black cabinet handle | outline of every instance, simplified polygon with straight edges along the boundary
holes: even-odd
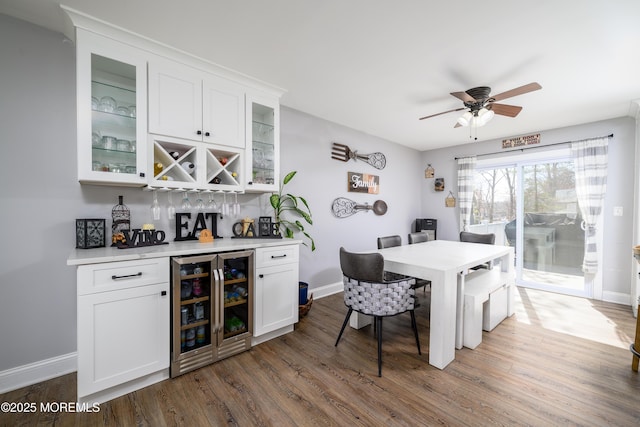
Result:
[[[116,280],[128,278],[142,276],[142,272],[138,272],[137,274],[125,275],[122,276],[112,275],[112,280]]]
[[[259,278],[263,278],[265,276],[263,274],[259,274]]]
[[[197,135],[201,135],[202,133],[202,131],[201,130],[197,130]]]
[[[288,255],[286,254],[282,254],[284,255],[272,255],[271,258],[274,259],[280,258],[284,258]]]
[[[162,291],[161,294],[161,296],[166,296],[167,295],[167,291]]]
[[[205,136],[209,137],[210,135],[210,133],[209,132],[205,132]]]
[[[144,178],[145,177],[145,173],[144,172],[140,172],[139,175],[140,177]]]

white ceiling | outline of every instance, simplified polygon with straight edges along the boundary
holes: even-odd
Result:
[[[424,150],[471,142],[469,128],[453,128],[460,111],[419,122],[418,117],[462,107],[462,103],[448,93],[488,85],[495,94],[535,81],[544,89],[502,101],[525,107],[517,118],[498,116],[477,131],[478,140],[495,139],[629,115],[632,100],[640,99],[640,0],[538,0],[534,1],[494,0],[479,1],[383,0],[63,0],[63,4],[113,24],[286,89],[281,104],[415,149]],[[65,17],[55,0],[0,0],[0,11],[62,33]]]

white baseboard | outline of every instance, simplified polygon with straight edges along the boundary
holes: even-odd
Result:
[[[313,293],[315,299],[319,299],[338,293],[342,292],[344,288],[343,282],[337,282],[337,283],[325,285],[320,287],[309,288],[308,292],[309,294]]]
[[[602,300],[607,302],[611,302],[625,305],[632,306],[632,296],[628,293],[622,293],[606,291],[603,291]]]
[[[4,393],[44,381],[77,371],[77,352],[66,354],[10,369],[0,372],[0,393]]]

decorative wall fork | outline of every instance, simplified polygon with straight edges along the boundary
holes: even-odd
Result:
[[[355,162],[359,159],[366,162],[375,168],[383,170],[386,165],[386,158],[383,153],[378,152],[362,155],[357,153],[357,150],[352,150],[346,145],[334,142],[332,148],[332,158],[341,161],[346,162],[352,158]]]

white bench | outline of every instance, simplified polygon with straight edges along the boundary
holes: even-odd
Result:
[[[465,276],[463,326],[463,346],[473,349],[482,342],[482,330],[491,331],[508,316],[513,315],[513,283],[506,274],[502,273],[498,267],[489,270],[483,269],[473,271]]]

